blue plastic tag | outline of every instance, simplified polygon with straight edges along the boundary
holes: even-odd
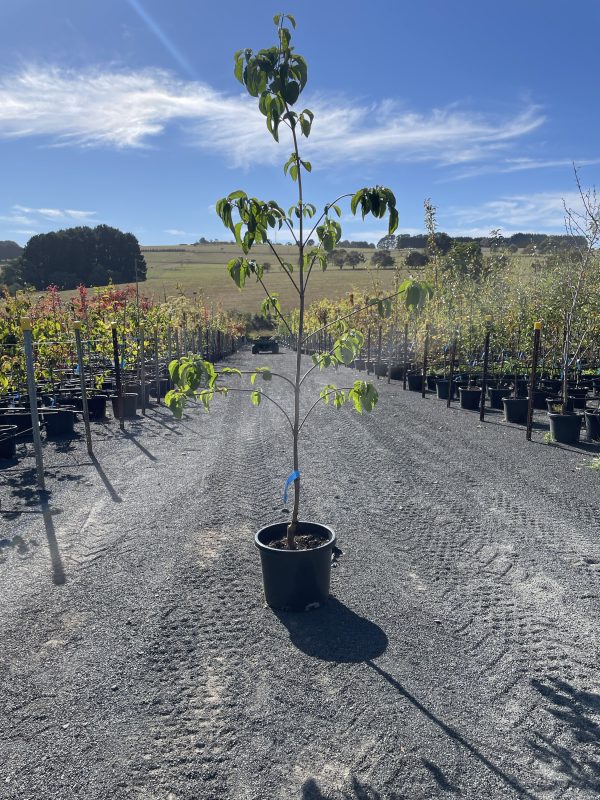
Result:
[[[283,498],[283,502],[286,503],[288,502],[288,492],[291,485],[295,480],[299,479],[300,475],[299,471],[295,470],[290,473],[290,474],[286,480],[284,488]]]

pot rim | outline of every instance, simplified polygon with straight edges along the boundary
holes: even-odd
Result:
[[[263,542],[259,539],[260,535],[269,528],[282,527],[284,532],[289,523],[287,522],[276,522],[270,523],[260,528],[256,533],[254,539],[255,546],[260,550],[267,551],[289,556],[297,556],[306,553],[312,553],[317,552],[334,544],[336,540],[336,534],[333,528],[326,524],[309,520],[298,520],[298,525],[307,524],[318,526],[326,531],[329,537],[327,541],[324,541],[322,545],[306,550],[285,550],[271,547]]]

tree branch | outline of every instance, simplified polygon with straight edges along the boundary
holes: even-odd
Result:
[[[269,292],[262,279],[263,278],[258,278],[259,283],[260,283],[271,302],[272,307],[281,319],[286,327],[291,336],[293,336],[293,333],[287,321],[279,309],[275,303],[274,305],[274,299]]]
[[[269,239],[266,240],[273,254],[277,259],[280,265],[294,286],[297,292],[300,293],[299,288],[292,275],[287,268],[285,264],[282,260]]]

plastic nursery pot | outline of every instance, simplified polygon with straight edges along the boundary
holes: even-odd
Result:
[[[136,416],[138,396],[137,393],[123,393],[123,414],[125,418],[131,418]],[[115,419],[119,419],[119,402],[118,395],[112,395],[111,398],[112,408]]]
[[[600,413],[596,410],[586,410],[584,415],[585,419],[586,432],[589,440],[600,440]]]
[[[561,414],[549,412],[548,414],[550,426],[550,432],[554,440],[561,443],[570,444],[574,444],[579,441],[581,428],[581,420],[580,416],[574,413],[569,413]]]
[[[0,425],[0,459],[11,459],[15,457],[16,453],[16,441],[17,425]]]
[[[504,398],[509,397],[512,392],[511,387],[488,387],[487,392],[491,408],[501,410],[503,409],[503,404],[502,402]]]
[[[403,376],[403,367],[398,365],[392,365],[390,368],[390,380],[402,380]]]
[[[32,420],[31,413],[24,410],[14,411],[7,409],[4,413],[0,414],[0,425],[13,425],[17,427],[16,438],[21,441],[32,441]]]
[[[438,379],[436,382],[436,390],[437,398],[441,400],[448,400],[448,393],[449,381],[446,379]],[[453,383],[452,390],[452,400],[455,395],[455,386]]]
[[[47,437],[52,438],[73,437],[74,431],[75,412],[71,409],[62,408],[60,409],[44,409],[43,414]]]
[[[506,422],[517,424],[527,424],[528,402],[528,398],[503,398],[503,402],[505,418]]]
[[[542,384],[552,392],[559,392],[563,382],[559,379],[552,379],[548,378],[543,380]]]
[[[388,365],[386,362],[375,362],[375,372],[376,376],[381,377],[387,377]]]
[[[555,413],[563,413],[563,404],[561,397],[554,397],[552,398],[547,398],[546,401],[547,411]],[[564,409],[567,413],[572,412],[574,408],[573,404],[573,400],[570,396],[567,400],[566,409]]]
[[[460,387],[459,391],[460,395],[460,407],[467,410],[472,410],[474,411],[479,410],[481,399],[481,387]]]
[[[410,391],[421,392],[423,387],[423,377],[421,373],[408,373],[407,378],[408,388]]]
[[[366,363],[364,359],[356,359],[354,362],[354,366],[357,370],[361,371],[365,370],[366,366]]]
[[[572,400],[574,410],[575,409],[585,409],[587,401],[586,396],[587,393],[574,395],[573,392],[576,390],[572,389],[569,389],[569,399]]]
[[[328,600],[331,574],[332,551],[336,538],[334,531],[328,526],[317,523],[298,521],[298,528],[301,533],[311,534],[323,539],[321,546],[308,550],[281,550],[270,547],[269,543],[279,538],[287,532],[288,522],[273,523],[260,529],[255,535],[255,544],[259,551],[261,560],[264,594],[267,605],[274,609],[290,611],[303,611],[323,604]]]
[[[546,400],[547,402],[547,392],[544,390],[534,390],[533,401],[533,407],[538,410],[547,410]]]

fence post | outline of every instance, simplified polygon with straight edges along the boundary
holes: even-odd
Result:
[[[124,401],[122,388],[120,363],[119,356],[119,347],[117,335],[117,325],[113,322],[112,327],[113,353],[115,373],[115,378],[117,394],[117,399],[119,423],[120,429],[124,431]]]
[[[542,323],[538,321],[534,323],[534,333],[533,352],[529,394],[528,405],[528,411],[526,435],[526,440],[531,442],[532,434],[534,396],[535,386],[537,378],[537,367],[540,342],[541,329]]]
[[[456,356],[457,344],[457,337],[455,333],[452,344],[451,349],[449,369],[448,380],[448,388],[447,403],[446,401],[447,408],[450,408],[453,389],[454,368],[454,364]]]
[[[407,380],[408,358],[408,322],[406,322],[404,326],[403,356],[403,390],[407,390]]]
[[[33,350],[33,339],[32,335],[31,322],[28,317],[22,317],[20,323],[24,338],[24,346],[26,361],[27,379],[30,408],[32,423],[32,434],[36,460],[37,476],[37,482],[40,489],[45,489],[44,469],[37,403],[37,396],[34,367]]]
[[[160,389],[161,387],[159,371],[159,356],[158,347],[159,339],[158,328],[156,327],[154,331],[154,359],[156,395],[157,404],[160,405],[161,401],[161,394]]]
[[[487,376],[489,361],[490,337],[490,324],[491,318],[486,316],[486,331],[484,345],[484,351],[483,372],[480,403],[480,421],[484,421],[485,415],[485,398],[487,387]]]
[[[426,395],[426,384],[428,361],[429,338],[430,328],[429,323],[426,323],[426,329],[424,347],[423,361],[422,374],[422,389],[421,394],[424,399]]]
[[[138,326],[139,351],[140,363],[140,377],[142,397],[141,396],[142,416],[146,416],[146,380],[145,357],[145,329],[143,325]]]
[[[93,455],[92,443],[87,392],[84,369],[83,352],[81,338],[81,331],[82,323],[76,320],[73,324],[75,336],[77,356],[82,396],[82,404],[85,433],[88,455]]]

